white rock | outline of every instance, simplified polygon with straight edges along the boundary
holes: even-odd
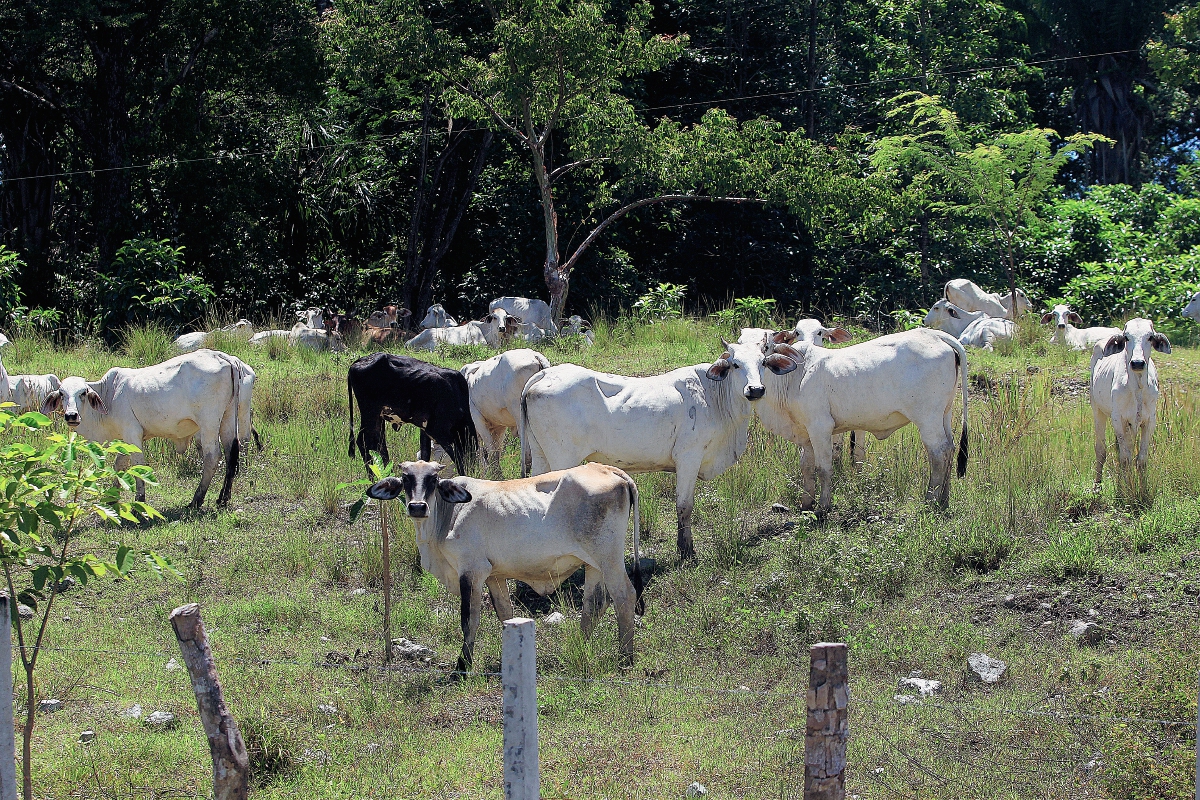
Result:
[[[84,730],[79,734],[78,741],[81,743],[89,743],[95,739],[95,732],[92,730]]]
[[[1083,620],[1073,620],[1067,632],[1082,646],[1096,645],[1103,641],[1105,635],[1104,631],[1097,623]]]
[[[707,795],[708,791],[704,785],[698,782],[694,782],[688,786],[686,792],[686,797],[691,798],[701,797]]]
[[[328,715],[336,715],[338,712],[337,706],[330,704],[318,704],[317,709],[322,713]]]
[[[435,655],[434,650],[403,638],[392,640],[392,651],[394,656],[398,656],[410,660],[432,659]]]
[[[915,677],[901,678],[899,684],[899,688],[904,689],[914,689],[923,697],[931,696],[940,692],[942,685],[940,681]]]
[[[920,705],[921,701],[917,696],[909,694],[895,694],[893,700],[901,705]]]
[[[134,704],[134,705],[122,712],[121,711],[121,716],[134,719],[140,719],[143,715],[143,707],[139,704]]]
[[[1007,668],[1007,664],[999,659],[994,659],[982,653],[973,653],[968,658],[968,674],[974,678],[986,684],[996,684],[1001,680]]]
[[[543,618],[543,624],[549,626],[557,626],[562,624],[566,621],[566,617],[561,612],[555,611]]]
[[[164,711],[154,711],[145,720],[147,724],[156,729],[166,729],[174,727],[176,720],[176,716],[172,712]]]
[[[165,669],[168,671],[175,671],[183,669],[182,665],[173,657],[166,663]]]
[[[34,609],[27,605],[23,604],[18,604],[18,612],[21,619],[26,620],[33,619],[36,615]]]
[[[50,714],[62,710],[62,702],[57,699],[47,699],[39,702],[38,707],[38,711],[43,714]]]
[[[380,745],[377,743],[368,743],[365,749],[368,754],[374,754],[380,750]]]

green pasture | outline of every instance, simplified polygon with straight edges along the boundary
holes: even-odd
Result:
[[[672,475],[640,475],[644,552],[657,560],[636,640],[637,665],[621,670],[611,612],[588,643],[578,635],[579,576],[549,599],[514,586],[519,611],[538,619],[562,609],[569,622],[538,629],[542,795],[551,798],[678,798],[698,780],[714,799],[799,797],[803,783],[803,733],[808,645],[825,639],[849,642],[852,689],[848,786],[859,798],[1190,798],[1195,730],[1166,723],[1196,719],[1200,574],[1200,351],[1180,347],[1156,358],[1163,394],[1146,485],[1092,491],[1093,452],[1086,355],[1045,344],[1047,332],[1025,327],[1018,341],[995,353],[970,352],[970,461],[965,479],[955,479],[948,514],[923,505],[927,461],[914,429],[869,444],[868,462],[857,472],[844,460],[836,476],[833,514],[822,524],[800,513],[796,448],[753,426],[749,449],[735,468],[698,488],[695,517],[697,563],[676,562]],[[448,678],[461,641],[457,604],[420,568],[410,524],[395,516],[393,634],[436,649],[434,670],[381,671],[381,563],[378,509],[348,522],[352,493],[337,487],[365,475],[361,460],[347,457],[346,367],[359,353],[335,355],[217,341],[257,369],[253,413],[267,447],[249,455],[228,509],[186,510],[200,472],[194,452],[180,459],[163,441],[146,447],[162,484],[148,493],[165,522],[86,531],[82,548],[108,556],[119,542],[171,556],[183,579],[98,581],[62,596],[55,607],[37,692],[64,702],[64,710],[39,718],[34,744],[37,795],[56,798],[194,797],[208,792],[211,763],[186,671],[166,668],[178,650],[166,616],[184,602],[200,603],[230,705],[252,749],[256,798],[500,798],[501,695],[494,677]],[[569,340],[544,346],[547,357],[623,374],[646,375],[716,358],[721,331],[703,319],[650,324],[597,320],[594,349]],[[110,365],[142,366],[171,356],[169,336],[145,330],[132,333],[121,351],[17,338],[3,354],[7,371],[100,377]],[[1005,659],[1009,673],[996,688],[970,683],[964,665],[973,651]],[[919,705],[899,705],[897,681],[915,671],[945,683],[940,695]],[[488,674],[500,666],[499,625],[490,613],[482,623],[475,668]],[[178,714],[178,726],[162,732],[122,713],[134,705]],[[1085,648],[1066,635],[1074,619],[1094,620],[1104,628],[1103,641]],[[460,347],[431,358],[453,368],[488,353]],[[393,454],[416,454],[414,428],[391,435]],[[510,440],[503,469],[515,477],[518,447]]]

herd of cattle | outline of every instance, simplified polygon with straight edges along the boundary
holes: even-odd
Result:
[[[1030,310],[1026,295],[989,295],[969,281],[951,281],[921,327],[833,350],[825,344],[850,342],[850,333],[806,318],[787,331],[747,327],[714,361],[644,378],[606,374],[568,363],[555,366],[533,349],[511,349],[456,371],[390,352],[374,352],[351,363],[347,376],[350,422],[349,455],[370,464],[375,451],[388,463],[385,425],[413,424],[420,430],[419,456],[367,490],[375,499],[405,498],[424,568],[461,599],[464,644],[459,666],[470,665],[486,584],[501,620],[513,616],[506,580],[519,580],[546,595],[584,565],[583,632],[589,634],[611,596],[617,612],[622,655],[632,658],[634,613],[641,610],[638,489],[627,473],[664,471],[676,473],[677,549],[682,559],[695,557],[691,521],[696,481],[716,478],[739,460],[746,450],[751,420],[800,447],[803,508],[823,514],[830,509],[835,437],[850,432],[855,461],[862,460],[866,431],[881,440],[909,424],[915,425],[930,462],[926,500],[948,506],[954,448],[954,401],[961,390],[961,429],[957,451],[957,475],[965,474],[968,459],[966,346],[988,347],[1013,333],[1012,317]],[[62,414],[69,427],[88,439],[141,445],[150,438],[169,438],[182,455],[194,437],[203,459],[203,474],[191,504],[201,506],[222,455],[227,463],[219,504],[228,502],[242,452],[254,436],[250,407],[256,372],[238,357],[205,348],[210,332],[182,335],[175,344],[187,352],[152,367],[111,369],[97,382],[78,377],[8,376],[0,363],[0,392],[22,409]],[[1121,467],[1146,469],[1159,389],[1151,352],[1171,353],[1170,342],[1146,319],[1132,319],[1122,328],[1084,328],[1079,316],[1061,304],[1041,318],[1054,326],[1053,340],[1078,350],[1090,347],[1097,483],[1102,481],[1107,424],[1114,426]],[[293,330],[254,332],[245,319],[223,330],[245,334],[253,344],[279,335],[294,343],[337,349],[349,335],[380,345],[393,339],[415,349],[435,349],[439,343],[478,343],[497,347],[514,338],[591,333],[577,316],[559,330],[543,301],[500,297],[483,320],[457,326],[440,305],[429,308],[420,333],[405,342],[398,323],[410,313],[389,305],[361,323],[314,308],[302,313]],[[510,429],[520,438],[520,480],[482,480],[467,472],[497,473],[505,436]],[[431,459],[436,444],[460,473],[452,478],[439,477],[445,467]],[[633,513],[633,582],[625,571],[625,542]],[[1199,292],[1183,312],[1200,321]]]

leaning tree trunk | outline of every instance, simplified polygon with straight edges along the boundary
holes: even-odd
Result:
[[[539,189],[545,229],[546,255],[543,269],[544,279],[551,299],[550,306],[552,320],[556,326],[560,326],[566,303],[569,287],[569,279],[568,270],[564,269],[560,259],[557,230],[557,216],[548,172],[541,144],[531,145],[534,176]]]

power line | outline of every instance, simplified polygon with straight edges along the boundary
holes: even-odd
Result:
[[[712,106],[742,101],[794,96],[919,80],[931,77],[948,77],[981,73],[999,69],[1035,66],[1138,52],[1137,48],[1013,63],[1003,63],[986,66],[932,72],[906,76],[777,92],[668,104],[635,109],[642,112],[703,106]],[[229,159],[244,159],[287,152],[320,151],[336,148],[361,146],[400,138],[398,134],[368,136],[357,140],[313,146],[296,145],[239,153],[228,153],[214,156],[185,159],[168,159],[127,166],[78,170],[29,176],[10,177],[0,180],[0,185],[21,181],[89,175],[120,171],[213,162]],[[402,122],[416,123],[422,120],[413,119]],[[562,121],[579,117],[563,117]]]

